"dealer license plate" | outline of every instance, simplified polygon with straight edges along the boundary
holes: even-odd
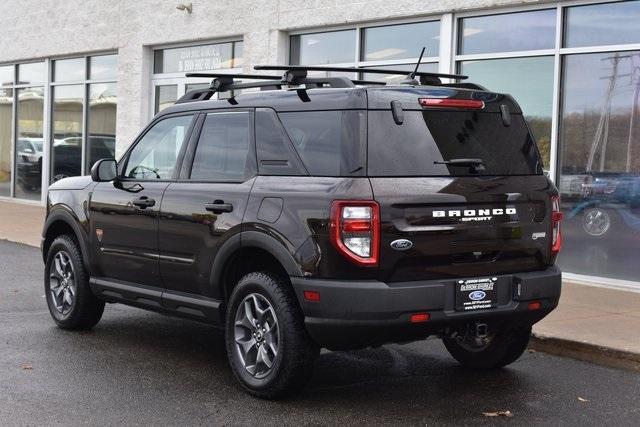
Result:
[[[479,278],[456,281],[456,310],[461,311],[468,311],[488,309],[497,306],[497,278]]]

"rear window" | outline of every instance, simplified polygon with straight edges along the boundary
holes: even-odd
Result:
[[[317,176],[361,176],[365,174],[366,121],[365,112],[354,110],[318,111],[279,113],[280,118],[292,143],[310,174]]]
[[[500,113],[469,111],[404,111],[404,122],[400,125],[395,124],[391,111],[369,111],[369,141],[368,168],[370,176],[433,176],[530,175],[542,173],[542,166],[537,148],[522,115],[512,113],[510,126],[505,126]],[[454,159],[481,159],[485,170],[467,166],[438,164],[433,162],[441,162]]]

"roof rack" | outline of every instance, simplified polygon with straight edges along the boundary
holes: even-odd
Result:
[[[276,90],[281,89],[283,85],[292,86],[296,86],[304,84],[307,88],[317,88],[327,86],[337,88],[346,88],[355,87],[355,85],[386,85],[382,82],[351,79],[344,77],[307,77],[307,73],[299,70],[286,71],[283,75],[237,74],[215,73],[187,73],[185,77],[205,77],[212,78],[209,88],[192,90],[188,92],[175,102],[178,104],[188,102],[202,101],[210,99],[217,92],[223,92],[251,88],[259,88],[262,90]],[[252,80],[257,80],[248,82],[238,81],[235,79]]]
[[[463,80],[469,77],[464,75],[437,73],[417,71],[409,72],[405,70],[394,70],[379,68],[345,67],[325,66],[280,65],[258,65],[253,68],[259,70],[280,70],[288,72],[306,72],[311,71],[334,72],[361,72],[375,74],[398,75],[411,75],[420,77],[420,84],[441,84],[441,78],[446,78],[450,79]]]

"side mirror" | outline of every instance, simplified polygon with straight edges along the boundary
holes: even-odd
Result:
[[[109,182],[114,180],[117,176],[117,163],[115,159],[100,159],[95,163],[91,169],[91,177],[93,181],[98,182]]]

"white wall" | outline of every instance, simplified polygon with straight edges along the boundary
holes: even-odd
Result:
[[[119,51],[119,99],[117,118],[118,152],[122,152],[148,120],[150,102],[151,46],[238,36],[244,39],[245,64],[286,63],[288,46],[286,34],[291,29],[314,28],[399,18],[431,15],[446,12],[538,3],[545,3],[538,0],[346,0],[193,0],[193,15],[177,10],[176,5],[189,0],[1,0],[0,4],[0,63],[40,58],[108,51]]]

